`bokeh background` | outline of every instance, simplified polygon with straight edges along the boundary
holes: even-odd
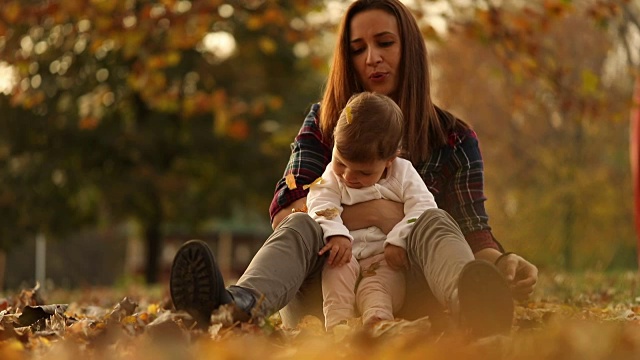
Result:
[[[268,204],[290,154],[290,145],[310,105],[320,99],[332,52],[337,22],[350,1],[304,0],[275,1],[263,0],[0,0],[0,291],[40,283],[44,286],[73,287],[122,284],[133,281],[165,283],[176,247],[189,238],[200,238],[210,243],[229,279],[239,275],[270,232]],[[430,55],[435,102],[470,123],[479,135],[486,168],[487,209],[496,238],[508,249],[522,254],[545,271],[611,271],[637,269],[636,232],[634,226],[634,196],[630,163],[630,119],[640,111],[633,99],[634,84],[640,84],[640,4],[634,0],[537,0],[533,1],[445,0],[407,0],[422,28]]]

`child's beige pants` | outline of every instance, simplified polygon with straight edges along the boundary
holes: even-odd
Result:
[[[405,279],[402,271],[393,270],[386,262],[383,254],[379,254],[359,260],[352,257],[350,263],[336,268],[325,265],[322,274],[323,311],[325,318],[325,326],[328,331],[342,322],[355,317],[361,314],[363,323],[368,324],[377,320],[394,320],[394,315],[402,306],[405,294]]]

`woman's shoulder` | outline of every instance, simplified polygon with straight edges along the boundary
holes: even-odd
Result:
[[[454,115],[450,112],[439,107],[435,106],[438,117],[447,131],[448,137],[446,146],[454,148],[464,143],[473,143],[477,142],[477,135],[476,133],[467,122]]]
[[[449,131],[448,140],[447,146],[455,148],[460,146],[477,144],[478,140],[476,132],[470,128],[456,128]]]

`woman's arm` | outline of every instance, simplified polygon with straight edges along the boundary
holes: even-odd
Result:
[[[510,284],[514,298],[517,300],[526,300],[534,292],[538,277],[538,271],[537,267],[519,255],[512,253],[504,256],[498,260],[502,253],[496,249],[486,248],[475,253],[475,258],[485,260],[495,264],[500,270]]]
[[[294,209],[301,209],[306,200],[308,189],[304,189],[304,185],[310,184],[322,174],[330,160],[331,156],[330,144],[323,142],[322,134],[318,125],[317,115],[320,109],[319,104],[314,104],[305,119],[291,147],[292,152],[282,177],[277,183],[275,192],[269,210],[272,224],[274,228]],[[289,174],[294,176],[296,187],[292,189],[287,183],[286,178]]]
[[[384,199],[378,199],[347,206],[343,205],[342,219],[345,226],[351,231],[374,226],[378,227],[383,233],[387,234],[392,230],[394,226],[402,220],[404,216],[404,204]]]
[[[470,130],[463,134],[457,134],[453,151],[441,165],[441,173],[443,180],[440,199],[438,206],[449,213],[456,221],[474,253],[485,248],[492,248],[498,250],[502,250],[500,245],[494,238],[491,232],[491,228],[488,224],[488,216],[485,209],[484,178],[484,166],[477,136],[474,131]]]

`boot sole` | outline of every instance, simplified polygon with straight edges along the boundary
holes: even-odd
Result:
[[[482,260],[477,260],[469,263],[464,267],[460,275],[458,286],[458,293],[460,304],[461,327],[470,332],[474,338],[479,338],[502,334],[508,334],[512,328],[514,312],[514,303],[510,288],[505,278],[493,264]]]
[[[183,310],[190,314],[201,327],[205,327],[209,324],[212,311],[220,306],[221,291],[225,291],[224,282],[221,274],[218,269],[215,259],[208,245],[200,240],[190,240],[183,244],[175,255],[171,269],[170,282],[170,292],[173,303],[177,310]]]

